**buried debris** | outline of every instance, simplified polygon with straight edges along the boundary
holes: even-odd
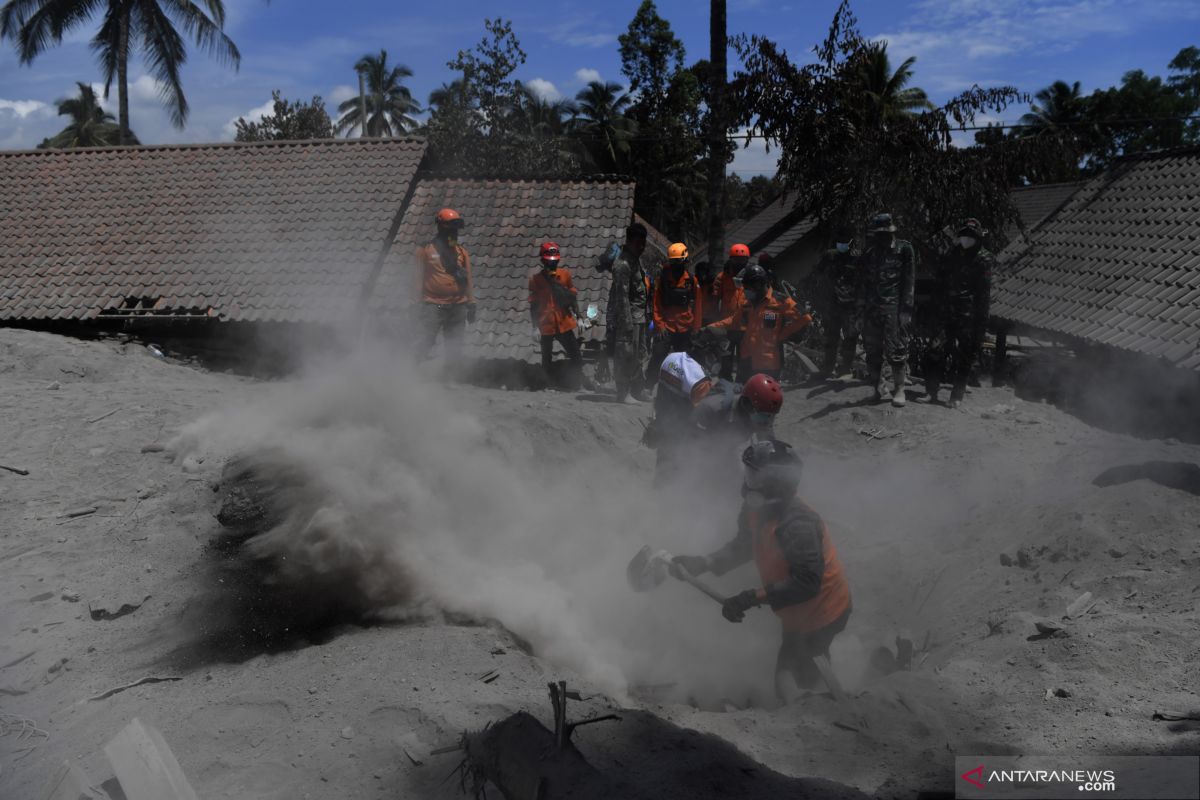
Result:
[[[1185,721],[1200,721],[1200,710],[1188,712],[1166,711],[1156,710],[1152,716],[1152,720],[1159,721],[1170,721],[1174,722]]]
[[[122,602],[116,609],[112,610],[116,603],[109,601],[101,601],[88,606],[91,619],[95,621],[106,620],[114,620],[132,613],[140,608],[151,596],[147,595],[137,602]]]
[[[1099,598],[1093,598],[1092,592],[1085,592],[1069,605],[1064,618],[1069,619],[1073,619],[1081,617],[1087,613],[1099,602]]]
[[[903,431],[896,430],[894,431],[889,431],[881,427],[877,427],[871,429],[861,428],[857,431],[861,435],[867,436],[869,440],[886,439],[898,437],[903,435]]]
[[[120,784],[121,789],[128,800],[197,800],[197,795],[188,782],[176,759],[160,733],[154,728],[135,718],[105,746],[104,750]]]
[[[146,676],[130,683],[115,687],[90,698],[87,698],[87,702],[92,702],[102,700],[117,694],[141,685],[164,682],[173,682],[182,680],[182,677],[170,676],[166,677]]]
[[[1027,641],[1037,641],[1052,638],[1065,638],[1069,636],[1068,632],[1059,626],[1046,622],[1039,621],[1034,623],[1037,633],[1027,637]]]
[[[18,467],[2,464],[0,464],[0,470],[4,470],[23,476],[29,475],[29,470]]]

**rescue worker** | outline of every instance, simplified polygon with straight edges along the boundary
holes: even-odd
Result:
[[[758,264],[767,274],[770,287],[778,297],[797,301],[798,295],[796,287],[789,282],[783,279],[776,269],[772,255],[764,252],[759,255],[757,260]]]
[[[727,335],[730,330],[742,333],[737,374],[740,381],[744,383],[755,373],[763,373],[779,380],[783,366],[782,344],[808,326],[812,320],[811,316],[800,311],[794,301],[779,298],[768,285],[768,278],[762,267],[753,264],[744,271],[742,280],[743,302],[738,310],[726,318],[703,329],[703,337]]]
[[[904,406],[906,402],[905,387],[907,368],[909,333],[914,305],[916,254],[909,242],[896,239],[896,227],[890,214],[880,212],[872,218],[869,228],[869,245],[860,260],[862,274],[858,301],[869,378],[874,386],[876,401],[891,401],[894,406]],[[887,387],[882,370],[884,358],[891,365],[893,388]]]
[[[697,427],[710,434],[732,436],[743,442],[752,437],[773,438],[774,422],[783,404],[783,391],[779,381],[768,375],[760,373],[750,377],[746,384],[737,384],[720,379],[714,381],[712,389],[696,404],[693,414],[693,419]]]
[[[969,374],[983,341],[989,317],[991,280],[996,258],[983,246],[986,233],[978,219],[969,218],[958,228],[956,243],[939,268],[936,283],[935,307],[941,334],[941,346],[932,353],[927,371],[926,386],[930,402],[936,402],[943,377],[947,372],[952,386],[948,407],[957,408],[964,398]]]
[[[668,247],[668,259],[654,284],[652,305],[654,326],[651,357],[646,374],[648,383],[654,383],[658,378],[659,369],[668,353],[688,351],[691,346],[693,333],[701,328],[703,304],[699,283],[688,269],[689,254],[686,244],[677,242]]]
[[[719,284],[717,280],[717,276],[713,274],[713,268],[711,262],[705,261],[697,265],[695,269],[695,276],[699,286],[702,303],[702,326],[723,318],[720,314],[720,303]]]
[[[447,363],[457,363],[465,326],[474,323],[476,309],[469,252],[459,243],[459,234],[465,224],[458,212],[450,208],[443,208],[435,215],[436,235],[431,241],[416,250],[416,259],[421,268],[419,292],[422,299],[420,316],[423,332],[418,355],[422,359],[427,359],[440,331]]]
[[[735,539],[708,556],[675,555],[672,569],[699,575],[710,572],[719,576],[752,559],[756,562],[763,587],[745,590],[725,600],[721,614],[730,622],[742,622],[746,611],[767,604],[779,616],[782,628],[782,641],[776,665],[776,691],[782,700],[790,700],[789,675],[801,689],[815,686],[821,676],[813,658],[829,655],[829,648],[836,635],[844,629],[851,612],[850,590],[835,548],[822,518],[798,497],[802,463],[792,447],[776,438],[752,442],[741,455],[744,470],[743,497]]]
[[[661,362],[654,400],[654,415],[644,432],[642,442],[656,450],[656,463],[655,486],[660,486],[666,477],[678,474],[685,459],[684,452],[688,444],[694,440],[695,427],[693,421],[693,413],[698,404],[713,390],[714,382],[699,363],[684,351],[669,353]]]
[[[740,283],[742,273],[749,264],[751,254],[748,245],[741,243],[735,243],[730,247],[729,254],[718,282],[719,306],[719,315],[717,319],[723,319],[735,313],[742,305],[744,297]],[[722,357],[720,377],[726,380],[733,380],[741,336],[738,332],[730,331],[725,355]]]
[[[606,311],[606,332],[613,357],[613,374],[618,402],[636,403],[645,400],[641,387],[641,363],[646,346],[647,304],[646,276],[641,265],[641,257],[647,242],[647,228],[639,223],[633,223],[626,229],[626,239],[620,254],[612,263],[612,277]]]
[[[823,368],[825,378],[851,374],[855,356],[858,337],[857,309],[860,273],[858,266],[858,255],[852,251],[853,230],[843,226],[835,231],[835,247],[825,252],[816,268],[817,296],[824,325],[825,345]]]
[[[555,242],[544,242],[540,248],[541,269],[530,276],[528,284],[531,321],[540,334],[542,366],[548,380],[551,376],[552,353],[555,340],[561,345],[570,362],[570,370],[567,384],[569,389],[578,389],[582,382],[582,358],[576,333],[577,293],[567,269],[561,265],[560,249]]]

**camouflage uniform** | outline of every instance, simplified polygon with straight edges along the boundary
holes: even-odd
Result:
[[[991,278],[995,263],[994,255],[980,245],[968,251],[956,244],[938,270],[935,294],[940,345],[931,352],[926,381],[929,397],[934,399],[944,377],[948,377],[953,386],[951,399],[958,402],[965,393],[966,383],[984,336],[989,317]]]
[[[612,267],[612,279],[606,311],[606,326],[614,361],[613,374],[618,400],[622,400],[632,392],[637,392],[639,388],[636,384],[645,350],[647,298],[644,273],[639,258],[624,248]]]
[[[819,286],[818,296],[822,304],[821,311],[824,323],[825,347],[823,368],[828,375],[838,375],[839,352],[842,372],[850,372],[854,360],[858,336],[857,319],[860,272],[857,255],[832,249],[825,252],[817,267]]]
[[[896,240],[890,249],[880,250],[872,245],[861,255],[862,277],[859,294],[859,306],[863,315],[863,335],[867,364],[873,378],[877,378],[884,358],[895,368],[907,366],[909,331],[905,322],[911,318],[914,302],[916,259],[915,251],[907,241]]]

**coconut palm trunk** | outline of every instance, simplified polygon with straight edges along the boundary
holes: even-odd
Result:
[[[710,261],[716,266],[724,248],[722,211],[725,178],[726,136],[725,93],[727,66],[726,0],[711,0],[710,13],[710,78],[709,107],[707,196],[708,206],[707,232],[708,254]]]
[[[124,145],[128,142],[130,129],[128,87],[129,20],[129,15],[126,13],[121,16],[119,41],[117,57],[118,99],[119,103],[118,122],[118,145]]]

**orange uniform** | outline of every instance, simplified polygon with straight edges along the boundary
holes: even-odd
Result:
[[[849,587],[841,564],[825,523],[798,500],[793,501],[809,519],[818,520],[819,524],[823,571],[816,596],[802,602],[775,608],[775,612],[780,618],[785,632],[809,633],[831,625],[850,609],[851,601]],[[758,520],[755,514],[750,513],[747,520],[750,531],[753,556],[764,586],[768,587],[785,583],[793,576],[792,566],[778,536],[779,520]]]
[[[421,267],[419,288],[423,302],[441,305],[468,304],[474,303],[472,274],[469,255],[461,245],[453,245],[455,263],[448,268],[443,258],[442,250],[446,247],[435,240],[417,249],[415,258]]]
[[[551,336],[572,332],[576,327],[576,321],[573,314],[574,300],[577,295],[577,291],[566,268],[559,267],[554,270],[539,270],[529,277],[529,301],[531,312],[542,336]]]
[[[716,282],[716,290],[719,296],[721,319],[730,316],[740,308],[745,299],[743,290],[733,281],[736,276],[727,271],[722,271]]]
[[[740,359],[749,361],[751,372],[779,372],[782,368],[782,343],[807,326],[813,321],[811,316],[801,312],[793,300],[777,298],[769,288],[763,301],[756,305],[744,300],[736,312],[716,323],[712,327],[743,333],[740,348]]]
[[[654,286],[653,301],[653,316],[656,330],[663,333],[685,333],[697,331],[701,327],[703,308],[703,301],[699,283],[688,270],[681,270],[675,281],[669,281],[667,268],[664,268]]]

